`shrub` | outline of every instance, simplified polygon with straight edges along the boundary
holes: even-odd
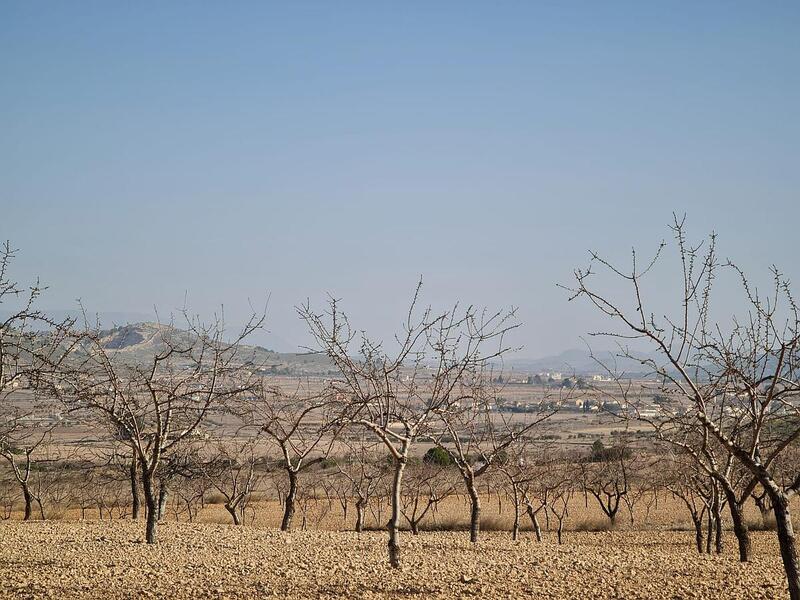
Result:
[[[453,463],[452,458],[447,451],[439,447],[431,447],[425,454],[422,461],[428,464],[433,464],[441,466],[449,466]]]

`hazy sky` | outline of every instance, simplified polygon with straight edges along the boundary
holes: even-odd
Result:
[[[399,323],[418,276],[424,276],[426,300],[438,305],[458,300],[496,307],[518,305],[526,356],[538,356],[580,345],[579,336],[598,324],[590,310],[569,304],[555,283],[568,281],[591,247],[622,257],[632,245],[656,245],[674,211],[688,213],[692,233],[719,232],[721,251],[759,273],[774,261],[800,281],[796,236],[800,214],[800,2],[656,2],[652,3],[418,2],[150,3],[1,3],[0,8],[0,235],[22,250],[14,270],[23,281],[38,276],[51,287],[42,305],[49,309],[71,308],[79,296],[92,311],[170,312],[188,296],[192,309],[205,314],[223,302],[232,321],[272,294],[268,320],[277,347],[306,341],[292,307],[308,298],[321,309],[329,292],[341,298],[356,325],[384,336]],[[673,284],[665,280],[653,293],[669,294]]]

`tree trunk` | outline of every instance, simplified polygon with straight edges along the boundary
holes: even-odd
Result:
[[[157,525],[159,518],[159,512],[158,499],[153,488],[153,478],[143,466],[142,471],[142,485],[144,494],[146,510],[146,542],[149,544],[155,544],[157,539]]]
[[[162,520],[166,514],[166,507],[169,495],[169,491],[167,479],[160,482],[158,497],[157,516],[157,520]]]
[[[475,543],[479,540],[478,539],[480,528],[480,516],[481,512],[480,499],[479,495],[474,483],[474,479],[470,477],[465,479],[470,499],[471,506],[470,527],[470,542]]]
[[[559,545],[563,544],[562,543],[563,522],[563,518],[559,519],[558,523],[557,534],[557,540]]]
[[[32,514],[32,510],[33,498],[31,493],[27,485],[23,483],[22,488],[25,505],[24,510],[24,515],[23,520],[28,522],[31,518]]]
[[[542,534],[540,525],[538,521],[537,514],[530,505],[526,508],[533,527],[535,535],[537,542],[542,542]]]
[[[751,547],[751,543],[749,531],[742,514],[742,505],[737,502],[735,495],[732,491],[724,489],[728,502],[729,511],[732,521],[734,534],[737,539],[740,562],[748,562],[750,557]]]
[[[695,541],[697,550],[699,554],[703,554],[703,540],[702,521],[702,517],[693,517],[692,518],[695,530]]]
[[[287,471],[289,479],[289,490],[286,496],[284,504],[284,513],[281,525],[281,531],[288,531],[291,527],[292,520],[295,513],[295,503],[298,485],[297,474],[294,470],[289,469]]]
[[[787,579],[790,600],[800,600],[800,569],[793,528],[789,506],[789,499],[783,492],[778,492],[771,495],[771,499],[776,520],[776,525],[781,554]]]
[[[228,503],[225,503],[225,507],[227,511],[231,514],[233,521],[234,525],[239,526],[242,522],[236,507]]]
[[[512,540],[517,540],[519,532],[520,524],[520,515],[519,506],[515,506],[514,520],[512,530]]]
[[[388,529],[389,537],[387,545],[390,565],[394,568],[400,568],[399,525],[401,510],[401,491],[402,479],[407,460],[404,456],[395,460],[395,470],[392,487],[392,493],[391,504],[392,510],[390,519],[388,523]]]
[[[130,463],[129,473],[131,490],[132,506],[132,520],[138,520],[140,511],[141,504],[139,494],[137,463],[137,458],[135,452]]]
[[[365,501],[361,498],[359,498],[356,503],[356,515],[355,532],[359,533],[363,532],[364,524],[364,507]]]

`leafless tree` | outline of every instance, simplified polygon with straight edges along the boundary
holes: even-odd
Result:
[[[503,489],[513,505],[514,513],[512,528],[512,538],[515,542],[518,538],[520,527],[520,518],[525,499],[524,487],[528,480],[528,476],[526,458],[522,452],[513,451],[517,448],[512,448],[510,455],[504,456],[502,460],[497,461],[497,469],[505,477]],[[538,531],[537,539],[541,539],[540,531]],[[533,521],[536,522],[536,511],[533,517]]]
[[[463,309],[457,307],[435,315],[431,308],[418,311],[419,284],[402,329],[389,347],[370,339],[366,334],[357,335],[334,299],[330,301],[329,311],[319,315],[307,305],[298,309],[321,349],[339,370],[340,378],[332,384],[339,406],[339,418],[341,422],[366,428],[382,442],[392,457],[394,468],[391,489],[391,516],[387,527],[389,532],[388,549],[390,566],[400,567],[399,527],[401,515],[401,492],[403,475],[414,445],[421,436],[431,434],[431,424],[435,417],[453,405],[473,402],[476,386],[482,385],[491,360],[501,357],[508,349],[504,342],[505,334],[516,325],[512,324],[513,313],[489,313],[470,307]],[[487,345],[495,345],[487,351]]]
[[[204,493],[198,493],[198,489],[206,490],[211,486],[204,474],[202,460],[200,452],[203,445],[202,441],[194,439],[186,442],[167,455],[163,456],[155,480],[158,488],[157,519],[159,521],[165,518],[174,491],[179,497],[172,503],[173,513],[177,516],[185,513],[192,521],[194,502],[203,503]]]
[[[560,545],[563,540],[563,529],[565,520],[569,513],[569,503],[575,491],[576,485],[574,458],[563,451],[548,445],[534,453],[526,463],[519,485],[521,496],[538,542],[542,540],[541,526],[538,517],[540,511],[549,522],[548,516],[552,516],[557,522],[557,540]]]
[[[454,483],[448,469],[443,466],[428,462],[420,461],[409,465],[401,493],[401,513],[408,523],[413,535],[418,535],[420,524],[430,515],[435,516],[436,510],[440,502],[455,492]]]
[[[33,468],[40,459],[39,455],[45,447],[51,436],[52,428],[48,427],[41,431],[34,428],[20,416],[11,418],[7,417],[5,422],[0,422],[0,454],[10,467],[13,477],[21,492],[24,503],[24,513],[23,520],[31,520],[34,501],[39,504],[41,516],[44,520],[44,510],[41,503],[41,498],[36,492],[34,473]]]
[[[626,409],[613,415],[625,421],[648,425],[654,433],[657,440],[666,443],[695,461],[697,467],[714,480],[709,489],[715,496],[720,495],[709,509],[708,517],[717,522],[721,519],[719,511],[726,505],[732,519],[734,533],[737,539],[740,561],[748,562],[751,551],[751,541],[742,509],[759,481],[754,475],[736,461],[734,455],[706,429],[700,426],[694,414],[686,411],[674,400],[676,389],[668,381],[657,384],[657,395],[662,401],[651,406],[646,403],[647,394],[632,392],[632,381],[610,370],[611,379],[616,383],[616,390],[603,392],[621,401]],[[708,418],[719,425],[735,428],[734,421],[741,421],[745,414],[732,415],[727,404],[709,405]],[[717,527],[717,547],[721,546],[722,527]],[[649,416],[653,411],[652,407],[656,407],[656,416]]]
[[[71,319],[57,321],[49,317],[36,306],[45,288],[37,281],[28,287],[22,286],[12,279],[10,271],[17,252],[6,241],[0,248],[0,305],[5,313],[0,323],[0,454],[10,467],[13,477],[23,494],[26,520],[31,517],[32,503],[36,499],[32,489],[31,470],[32,463],[49,438],[53,408],[37,395],[36,391],[43,379],[59,369],[71,347],[68,335],[73,324]]]
[[[532,430],[543,423],[556,412],[551,399],[544,399],[522,414],[513,412],[505,405],[490,383],[484,381],[475,383],[472,397],[466,402],[451,403],[437,415],[441,430],[434,438],[434,442],[448,453],[460,473],[470,501],[470,542],[477,542],[480,528],[481,500],[476,480],[485,475],[496,462],[506,456],[511,445],[531,434]]]
[[[262,385],[259,389],[255,411],[266,439],[276,446],[280,455],[279,464],[288,477],[288,489],[283,500],[284,512],[281,524],[281,531],[289,531],[295,513],[300,475],[321,462],[330,454],[341,425],[332,420],[330,415],[331,397],[329,390],[323,389],[320,393],[300,388],[289,392],[281,388]]]
[[[201,465],[205,476],[216,491],[224,497],[224,506],[230,515],[235,525],[242,525],[245,520],[245,513],[254,492],[261,478],[257,468],[259,457],[256,450],[257,438],[242,439],[221,439],[216,441],[212,456]]]
[[[751,494],[753,501],[760,513],[762,521],[762,525],[766,526],[769,521],[770,515],[772,512],[772,507],[766,490],[761,487],[760,488],[754,489]]]
[[[380,458],[375,444],[367,442],[359,438],[356,442],[343,440],[348,446],[348,452],[341,460],[337,461],[337,471],[348,484],[345,489],[345,493],[355,498],[356,517],[354,530],[358,533],[362,533],[365,523],[365,517],[367,508],[378,490],[388,466],[387,462]]]
[[[171,493],[164,497],[164,506],[160,507],[162,519],[166,514],[168,506],[170,508],[176,522],[184,518],[190,523],[194,521],[204,504],[205,495],[212,487],[208,479],[204,477],[199,468],[195,470],[182,472],[171,480]]]
[[[633,449],[625,445],[615,446],[607,448],[596,444],[593,448],[592,454],[580,463],[581,481],[585,493],[594,497],[602,511],[608,518],[613,527],[616,523],[618,512],[631,489],[632,463],[634,453]]]
[[[776,476],[775,465],[779,457],[794,446],[800,436],[799,369],[800,316],[788,281],[776,267],[771,270],[772,284],[768,295],[761,294],[735,262],[717,260],[715,235],[705,244],[692,245],[687,240],[683,221],[675,217],[673,227],[680,274],[676,287],[675,311],[658,318],[645,291],[648,275],[654,273],[665,244],[661,245],[653,258],[642,263],[634,250],[630,268],[620,268],[593,252],[590,267],[576,270],[572,298],[584,298],[620,327],[610,333],[620,341],[620,353],[636,359],[661,379],[664,387],[680,395],[701,432],[724,447],[768,493],[775,514],[777,534],[791,599],[800,600],[800,569],[789,507],[790,500],[800,488],[800,472],[780,482]],[[741,299],[746,307],[742,317],[734,317],[725,323],[717,321],[712,314],[712,298],[717,280],[727,273],[732,274],[742,287]],[[596,285],[594,277],[597,270],[604,270],[628,287],[628,302]],[[649,344],[658,356],[645,355],[631,347],[630,339]]]
[[[82,344],[73,354],[71,372],[61,374],[53,388],[72,412],[94,418],[96,425],[106,428],[110,434],[126,441],[137,456],[147,512],[146,543],[156,543],[156,527],[159,516],[159,492],[156,488],[162,463],[171,459],[184,445],[202,435],[202,425],[211,413],[249,390],[254,385],[254,377],[241,346],[246,337],[261,325],[263,318],[253,317],[232,341],[226,341],[224,319],[217,318],[208,326],[184,312],[186,331],[177,330],[172,324],[159,326],[152,357],[147,364],[128,362],[105,345],[100,332],[88,328],[81,333]]]
[[[36,456],[35,467],[30,474],[29,484],[31,492],[38,507],[41,519],[57,517],[63,515],[68,507],[72,495],[73,479],[76,471],[78,470],[76,456],[80,451],[79,447],[55,443],[51,432],[35,452]]]
[[[18,488],[13,484],[9,477],[4,476],[4,474],[0,476],[0,520],[9,520],[13,513],[14,507],[19,498]]]

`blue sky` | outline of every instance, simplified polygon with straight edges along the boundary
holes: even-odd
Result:
[[[393,330],[420,274],[425,280],[425,299],[438,306],[456,301],[519,308],[523,354],[537,356],[580,345],[579,336],[599,323],[591,311],[567,303],[557,282],[567,282],[590,248],[623,257],[632,245],[651,248],[665,235],[672,212],[688,213],[690,229],[699,236],[716,229],[722,251],[758,274],[775,261],[795,280],[800,169],[800,3],[719,2],[609,3],[421,3],[20,3],[3,2],[0,12],[0,233],[21,250],[15,271],[23,281],[38,276],[51,286],[43,306],[68,309],[79,296],[91,311],[169,312],[187,300],[194,310],[205,315],[222,303],[233,322],[271,294],[268,325],[278,346],[307,341],[292,308],[307,298],[321,308],[328,292],[342,298],[355,323],[382,338]],[[655,281],[653,294],[665,296],[673,284]]]

